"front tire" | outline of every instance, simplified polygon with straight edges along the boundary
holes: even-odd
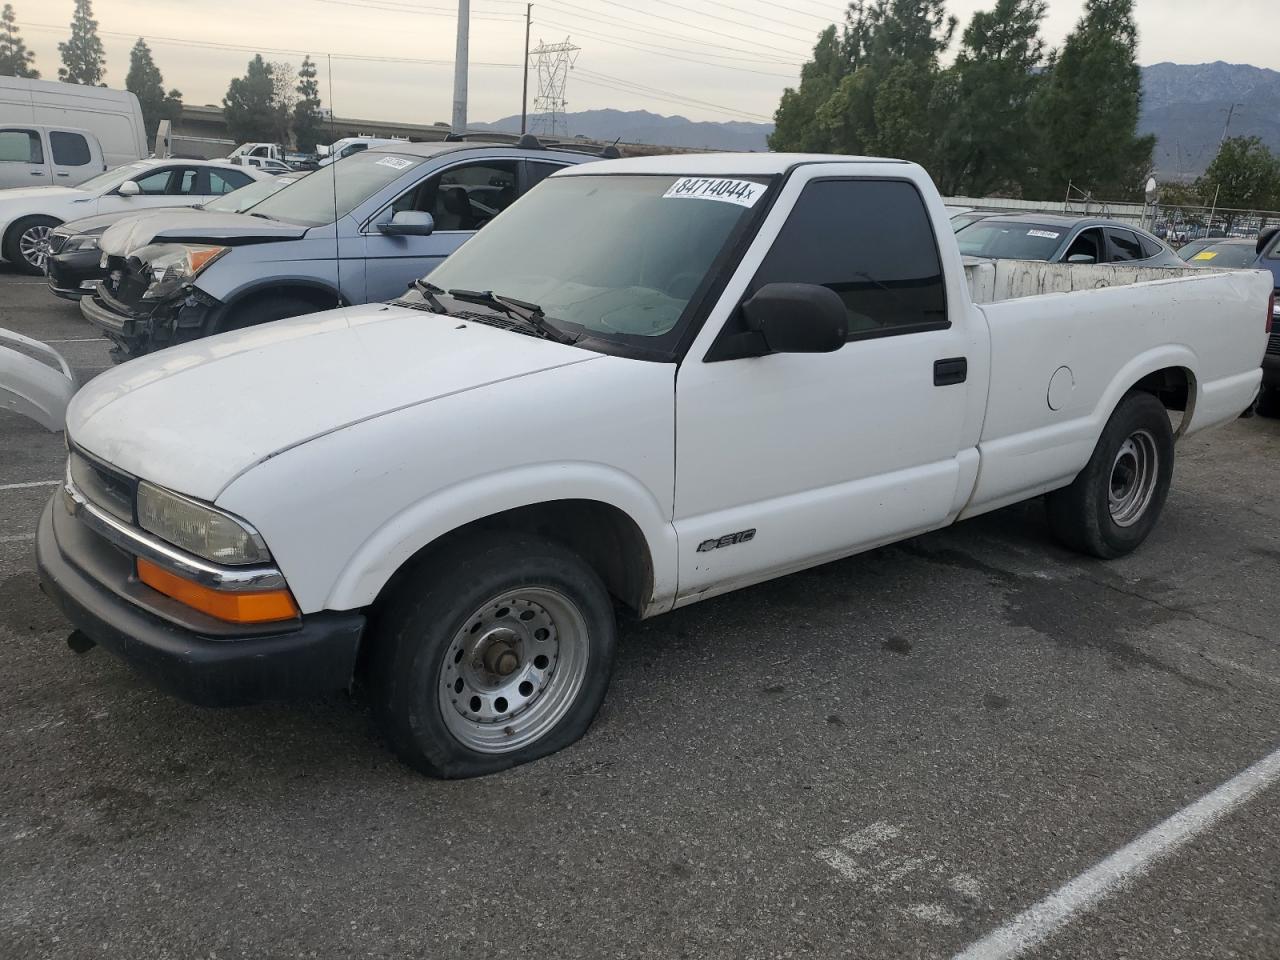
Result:
[[[581,738],[593,719],[607,690],[616,640],[616,626],[610,596],[597,575],[580,557],[552,541],[516,533],[490,533],[451,548],[409,573],[374,620],[371,687],[380,724],[397,755],[413,768],[436,778],[459,778],[486,775],[553,753]]]
[[[49,232],[62,222],[54,218],[42,216],[31,216],[16,221],[8,230],[4,238],[3,249],[5,259],[23,273],[30,275],[42,275],[44,271],[44,262],[47,256]]]
[[[1133,392],[1125,395],[1107,423],[1088,464],[1071,485],[1048,495],[1047,501],[1050,524],[1057,538],[1069,548],[1103,559],[1114,559],[1132,552],[1146,539],[1158,520],[1172,480],[1174,444],[1168,413],[1157,398],[1147,393]]]

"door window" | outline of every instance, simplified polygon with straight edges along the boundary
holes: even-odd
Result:
[[[186,168],[175,172],[175,176],[170,185],[170,192],[186,196],[196,192],[196,184],[198,180],[198,171],[193,168]]]
[[[0,130],[0,162],[12,162],[38,164],[44,164],[43,150],[39,133],[35,131],[16,129]]]
[[[1111,262],[1127,262],[1145,259],[1142,248],[1137,236],[1129,231],[1117,229],[1108,229],[1111,247]]]
[[[172,173],[171,169],[163,169],[134,179],[142,195],[166,195]]]
[[[81,134],[59,131],[51,131],[49,135],[50,145],[54,164],[62,166],[82,166],[91,162],[91,152],[85,137]]]
[[[948,327],[944,282],[934,234],[921,196],[913,185],[904,181],[872,180],[828,180],[812,182],[805,188],[756,275],[752,290],[773,282],[794,282],[824,285],[839,295],[848,311],[850,340]]]
[[[222,195],[233,191],[252,182],[252,178],[246,174],[236,171],[217,169],[208,169],[207,173],[209,182],[208,187],[200,191],[206,195]]]
[[[1070,262],[1071,258],[1077,256],[1089,257],[1091,262],[1096,264],[1106,262],[1103,253],[1103,242],[1102,231],[1095,229],[1084,231],[1075,238],[1063,256],[1063,262]]]
[[[432,213],[438,231],[469,231],[478,230],[514,201],[516,193],[516,161],[482,161],[450,168],[406,192],[392,204],[392,211],[418,210]]]

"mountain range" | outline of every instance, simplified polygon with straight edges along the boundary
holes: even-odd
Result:
[[[1280,72],[1248,65],[1217,62],[1197,65],[1162,63],[1142,68],[1144,95],[1139,131],[1157,135],[1155,159],[1158,177],[1189,179],[1201,174],[1214,157],[1231,112],[1230,135],[1257,135],[1274,150],[1280,151]],[[557,132],[563,137],[583,137],[604,141],[619,139],[631,143],[737,151],[765,151],[772,124],[736,121],[724,122],[693,121],[681,116],[665,116],[645,111],[602,109],[567,113],[558,117]],[[471,126],[511,133],[519,131],[519,115]],[[530,130],[547,130],[546,116],[530,115]]]

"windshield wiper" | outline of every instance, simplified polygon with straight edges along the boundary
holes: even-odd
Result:
[[[488,306],[525,323],[545,338],[564,344],[571,344],[576,342],[579,337],[557,328],[546,316],[541,306],[514,298],[495,294],[491,291],[477,291],[455,288],[447,291],[448,295],[460,301]]]
[[[438,295],[445,294],[445,290],[429,282],[419,278],[415,278],[411,286],[419,292],[430,309],[435,313],[446,314],[449,310],[438,300]]]

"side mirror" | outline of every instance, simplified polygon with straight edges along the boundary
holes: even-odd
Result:
[[[1096,264],[1096,259],[1094,256],[1086,254],[1077,254],[1067,257],[1067,263],[1072,264]]]
[[[819,285],[795,283],[773,283],[763,286],[741,306],[747,329],[759,333],[772,353],[820,353],[837,351],[846,343],[848,315],[843,302],[834,291]]]
[[[117,194],[124,197],[133,197],[141,194],[140,188],[136,181],[129,180],[122,183],[117,189]]]
[[[419,211],[402,211],[394,214],[391,221],[378,224],[377,229],[385,235],[394,236],[428,236],[434,231],[434,219],[430,213]]]

